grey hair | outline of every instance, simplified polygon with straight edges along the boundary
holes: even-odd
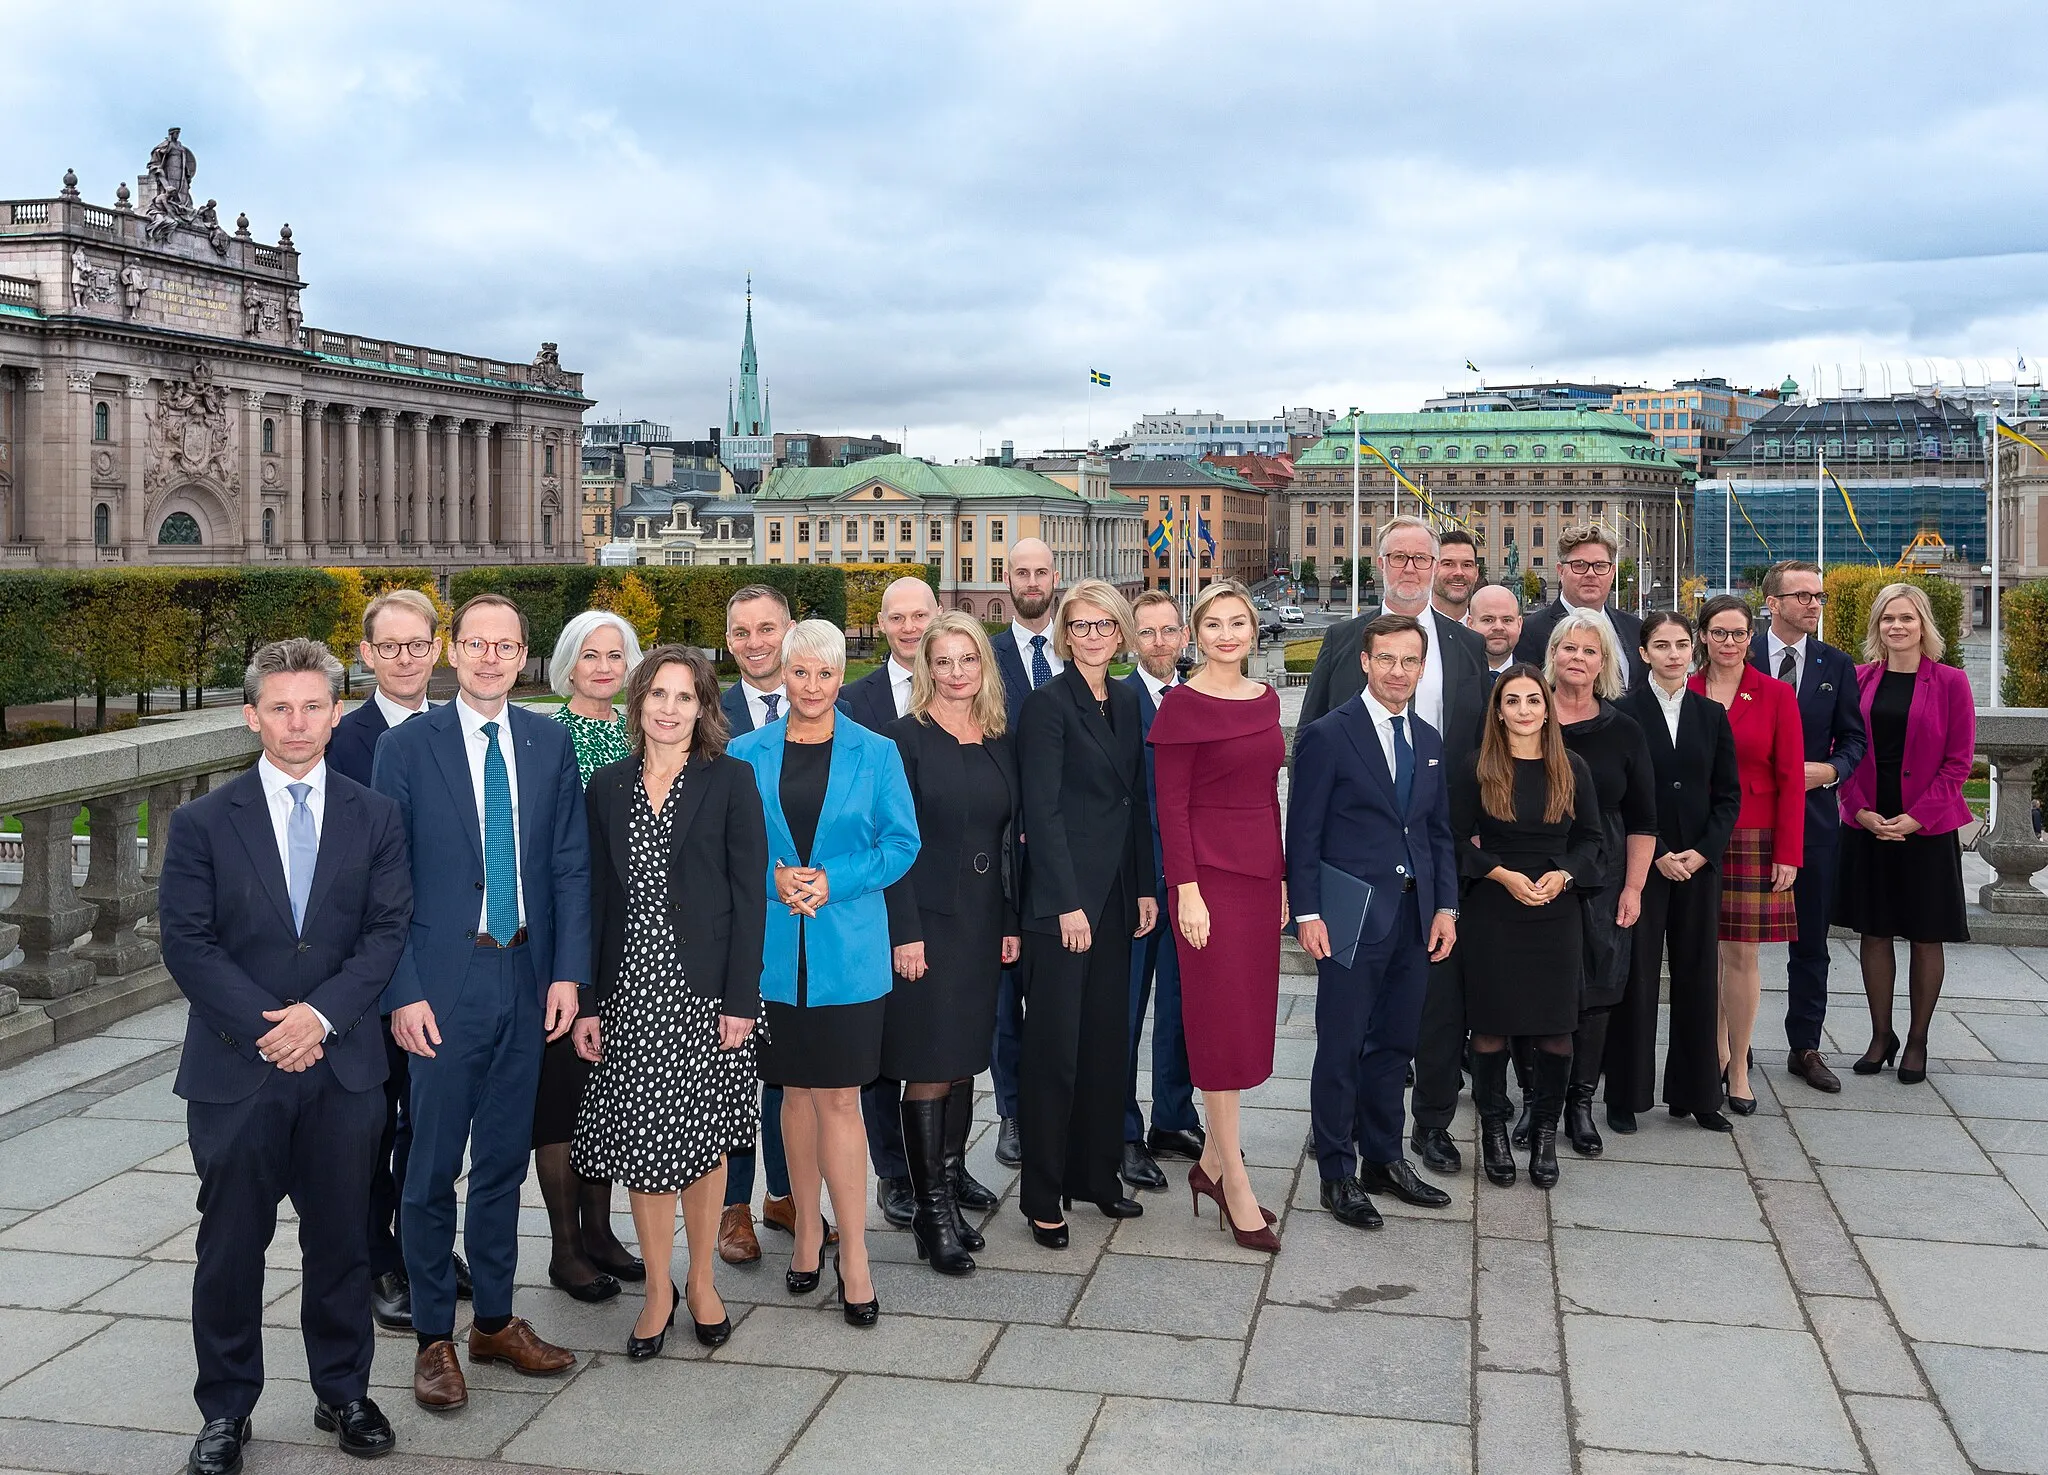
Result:
[[[1432,554],[1439,553],[1441,545],[1437,529],[1422,518],[1409,515],[1403,515],[1392,518],[1382,526],[1375,544],[1375,553],[1381,560],[1385,558],[1388,541],[1391,535],[1404,529],[1414,528],[1423,532],[1430,538]]]
[[[567,621],[557,641],[549,664],[550,684],[556,695],[567,697],[571,695],[570,679],[585,641],[596,631],[607,626],[614,626],[620,631],[629,676],[642,660],[642,651],[635,632],[622,615],[606,610],[586,610]]]
[[[1563,638],[1571,632],[1581,630],[1595,632],[1603,654],[1601,669],[1594,682],[1595,697],[1610,700],[1620,697],[1624,689],[1622,658],[1616,633],[1605,616],[1589,610],[1572,608],[1555,624],[1547,643],[1543,668],[1546,683],[1554,688],[1557,680],[1556,652]]]
[[[846,664],[846,644],[844,632],[827,620],[811,618],[793,624],[783,638],[782,655],[785,665],[801,656],[825,664],[843,675]]]
[[[327,677],[331,699],[339,700],[343,684],[343,666],[326,645],[305,637],[293,637],[263,645],[257,650],[245,670],[243,692],[246,706],[259,706],[263,679],[272,675],[299,673],[316,673]]]

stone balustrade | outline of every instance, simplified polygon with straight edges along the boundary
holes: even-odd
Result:
[[[1997,874],[1996,880],[1981,887],[1977,899],[1995,936],[1982,941],[2048,943],[2048,896],[2031,884],[2033,875],[2048,865],[2048,842],[2036,837],[2032,822],[2032,791],[2037,764],[2048,760],[2048,709],[1990,708],[1977,713],[1977,751],[1996,768],[1997,823],[1980,838],[1975,851]],[[1972,938],[1986,929],[1972,917]]]

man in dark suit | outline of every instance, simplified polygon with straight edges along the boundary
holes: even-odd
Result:
[[[1207,1139],[1195,1110],[1182,1021],[1178,952],[1168,928],[1160,927],[1132,942],[1130,980],[1130,1069],[1126,1106],[1122,1177],[1135,1188],[1164,1189],[1168,1183],[1156,1160],[1160,1155],[1199,1161]],[[1169,594],[1155,590],[1140,594],[1132,606],[1137,628],[1137,669],[1120,679],[1138,694],[1142,735],[1148,736],[1161,695],[1182,679],[1178,666],[1187,637],[1178,606]],[[1164,853],[1160,842],[1153,753],[1148,743],[1145,749],[1146,775],[1152,810],[1154,870],[1152,889],[1162,917],[1166,915]],[[1152,1126],[1148,1133],[1136,1092],[1140,1040],[1148,1002],[1154,1011],[1151,1048]]]
[[[1558,537],[1559,598],[1526,618],[1515,654],[1517,660],[1543,668],[1551,632],[1570,607],[1600,613],[1612,626],[1625,660],[1625,686],[1631,688],[1648,679],[1648,669],[1640,648],[1640,621],[1635,615],[1608,604],[1618,569],[1617,542],[1613,533],[1599,523],[1563,528]]]
[[[1798,936],[1788,946],[1786,1030],[1790,1072],[1822,1092],[1840,1092],[1840,1081],[1818,1050],[1827,1001],[1829,927],[1839,843],[1839,811],[1835,785],[1855,770],[1867,748],[1854,662],[1847,654],[1817,638],[1825,599],[1821,572],[1815,564],[1787,560],[1769,569],[1763,584],[1769,627],[1751,639],[1750,664],[1796,688],[1804,738],[1806,803],[1804,858],[1794,889]]]
[[[416,905],[411,934],[386,994],[393,1035],[411,1053],[413,1149],[403,1190],[402,1240],[413,1297],[416,1402],[434,1411],[459,1408],[468,1396],[453,1342],[456,1292],[450,1259],[456,1231],[455,1179],[469,1159],[464,1234],[475,1285],[475,1313],[468,1340],[471,1363],[498,1361],[532,1377],[559,1374],[575,1364],[574,1354],[545,1342],[512,1309],[518,1249],[519,1195],[526,1173],[543,1044],[569,1032],[591,969],[589,853],[582,787],[566,727],[507,703],[527,653],[526,618],[504,597],[485,593],[466,601],[452,620],[453,662],[461,694],[455,700],[388,733],[377,745],[375,787],[396,801],[406,824]]]
[[[1058,596],[1057,566],[1048,544],[1037,538],[1024,538],[1008,547],[1005,574],[1014,619],[1008,629],[991,636],[991,645],[1004,683],[1010,731],[1017,732],[1024,698],[1059,675],[1065,664],[1055,651],[1051,627]],[[1022,1002],[1018,968],[1006,968],[1001,977],[991,1071],[998,1116],[996,1157],[1004,1166],[1017,1167],[1022,1161],[1018,1130],[1019,1076],[1022,1046]]]
[[[1474,591],[1469,605],[1468,626],[1484,641],[1486,662],[1485,691],[1488,698],[1500,672],[1515,662],[1514,649],[1520,638],[1523,620],[1520,598],[1514,590],[1499,584],[1485,584]]]
[[[1421,519],[1400,516],[1383,526],[1378,541],[1378,561],[1386,608],[1341,621],[1327,632],[1305,695],[1297,732],[1354,697],[1368,681],[1362,658],[1363,632],[1383,613],[1417,618],[1427,638],[1425,668],[1410,697],[1413,714],[1440,736],[1446,772],[1454,772],[1478,746],[1490,684],[1486,640],[1432,605],[1437,534]],[[1435,960],[1428,973],[1427,996],[1414,1055],[1413,1148],[1432,1172],[1457,1173],[1462,1159],[1449,1130],[1461,1087],[1466,1034],[1461,961],[1452,956]]]
[[[904,577],[893,581],[883,590],[877,616],[890,653],[880,666],[841,690],[838,709],[871,732],[882,733],[909,710],[914,664],[925,629],[940,610],[930,585],[920,577]],[[883,1076],[862,1089],[861,1108],[874,1171],[878,1204],[890,1225],[907,1229],[914,1218],[915,1206],[901,1122],[901,1083]]]
[[[441,652],[437,611],[428,596],[417,589],[393,589],[370,601],[364,612],[358,658],[377,682],[372,697],[342,717],[328,746],[327,761],[332,769],[366,788],[371,784],[376,743],[383,733],[426,711],[428,684]],[[372,1315],[379,1325],[396,1332],[412,1330],[410,1290],[399,1240],[399,1189],[404,1180],[411,1144],[411,1121],[403,1106],[409,1093],[409,1057],[390,1035],[387,1018],[381,1029],[390,1073],[385,1083],[386,1118],[371,1184],[369,1232]],[[470,1294],[468,1267],[457,1254],[455,1264],[459,1297]]]
[[[404,831],[395,804],[333,770],[323,759],[338,713],[342,667],[322,644],[295,638],[260,648],[245,675],[245,717],[264,747],[255,768],[176,811],[170,824],[158,890],[164,963],[192,1006],[175,1091],[187,1101],[189,1143],[201,1187],[192,1326],[199,1372],[194,1393],[205,1423],[187,1466],[196,1475],[230,1475],[239,1469],[263,1382],[263,1272],[280,1198],[289,1195],[299,1215],[304,1282],[300,1316],[319,1429],[336,1432],[343,1451],[370,1458],[393,1448],[392,1428],[367,1393],[374,1335],[370,1319],[366,1200],[383,1114],[384,1053],[377,1005],[405,944],[412,901]]]
[[[1301,946],[1318,962],[1317,1045],[1311,1080],[1311,1117],[1324,1206],[1348,1226],[1379,1229],[1382,1221],[1367,1192],[1384,1191],[1419,1207],[1444,1207],[1449,1195],[1422,1180],[1401,1153],[1402,1091],[1422,1015],[1429,963],[1444,960],[1455,944],[1459,887],[1450,830],[1445,748],[1432,727],[1413,716],[1412,701],[1425,664],[1427,634],[1413,617],[1388,613],[1368,625],[1363,640],[1364,692],[1299,732],[1287,823],[1288,886]],[[1334,960],[1322,891],[1324,865],[1370,884],[1372,895],[1349,967]]]

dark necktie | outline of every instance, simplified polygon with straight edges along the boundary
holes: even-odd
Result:
[[[1031,680],[1034,690],[1050,681],[1052,673],[1048,659],[1045,652],[1046,636],[1042,634],[1032,636],[1030,643],[1032,647]]]
[[[1403,817],[1407,815],[1411,802],[1414,767],[1414,753],[1405,731],[1405,722],[1402,716],[1397,715],[1390,718],[1394,749],[1394,779],[1398,804]]]
[[[513,938],[519,926],[519,909],[516,844],[509,770],[498,742],[499,724],[487,721],[480,728],[487,741],[484,757],[485,794],[484,849],[488,930],[502,944]]]
[[[1779,680],[1793,686],[1796,691],[1798,670],[1796,653],[1793,647],[1785,646],[1782,651],[1777,676]]]
[[[778,693],[763,694],[762,700],[766,715],[766,722],[771,723],[777,719],[778,713],[778,708],[781,697]]]

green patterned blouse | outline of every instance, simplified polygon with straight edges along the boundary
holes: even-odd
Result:
[[[580,780],[586,788],[596,769],[628,757],[630,753],[623,714],[616,714],[609,719],[594,719],[575,713],[565,703],[555,711],[555,718],[567,726],[576,756]]]

